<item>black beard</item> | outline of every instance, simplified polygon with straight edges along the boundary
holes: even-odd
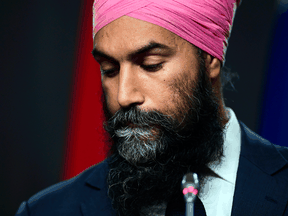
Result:
[[[105,117],[104,127],[111,137],[112,145],[108,154],[109,158],[108,163],[110,169],[107,178],[108,190],[108,194],[112,201],[113,208],[121,215],[129,216],[139,215],[139,210],[144,207],[183,198],[183,194],[181,194],[181,182],[183,175],[189,172],[196,172],[200,180],[200,186],[203,184],[205,177],[214,174],[208,167],[211,163],[219,163],[223,155],[223,145],[224,141],[223,136],[224,127],[219,111],[219,101],[213,92],[211,84],[206,73],[205,63],[202,59],[199,64],[199,70],[196,82],[189,83],[189,78],[185,77],[176,81],[173,87],[180,96],[177,103],[177,110],[173,111],[184,121],[180,122],[173,118],[155,110],[147,112],[141,110],[135,106],[119,110],[113,117],[107,107],[106,99],[105,93],[102,98]],[[187,80],[187,84],[182,82]]]

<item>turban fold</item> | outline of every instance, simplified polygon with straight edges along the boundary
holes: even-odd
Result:
[[[158,25],[174,33],[187,41],[200,48],[221,61],[224,66],[226,52],[236,10],[242,0],[95,0],[93,6],[93,39],[98,31],[103,27],[124,15]]]

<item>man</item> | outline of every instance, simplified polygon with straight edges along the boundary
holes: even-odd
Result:
[[[151,1],[99,1],[94,2],[93,54],[101,69],[103,92],[103,106],[106,119],[104,127],[111,137],[111,144],[108,158],[101,163],[88,169],[76,177],[48,188],[40,192],[21,204],[16,215],[185,215],[185,205],[181,191],[182,176],[189,172],[197,173],[200,180],[200,188],[197,203],[202,203],[207,216],[238,215],[288,215],[288,171],[287,166],[288,152],[287,148],[277,147],[248,129],[242,122],[238,121],[232,109],[225,107],[222,93],[223,75],[222,68],[224,64],[227,44],[238,1],[224,0],[175,1],[171,0]]]

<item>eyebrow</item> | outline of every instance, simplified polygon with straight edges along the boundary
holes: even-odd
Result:
[[[150,41],[149,43],[140,48],[135,51],[130,52],[128,55],[128,60],[130,60],[130,61],[134,59],[138,56],[142,54],[146,53],[154,49],[158,48],[163,49],[171,53],[175,52],[174,51],[174,49],[168,46],[154,41]],[[102,57],[108,60],[115,62],[117,62],[117,60],[111,56],[108,55],[94,47],[92,54],[96,60],[97,57]]]

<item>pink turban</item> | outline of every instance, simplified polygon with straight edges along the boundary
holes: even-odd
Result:
[[[225,60],[225,56],[236,10],[239,5],[241,0],[95,0],[93,7],[93,38],[100,29],[120,17],[124,15],[152,23],[162,27],[176,34],[182,38],[200,48],[221,61],[224,66]]]

